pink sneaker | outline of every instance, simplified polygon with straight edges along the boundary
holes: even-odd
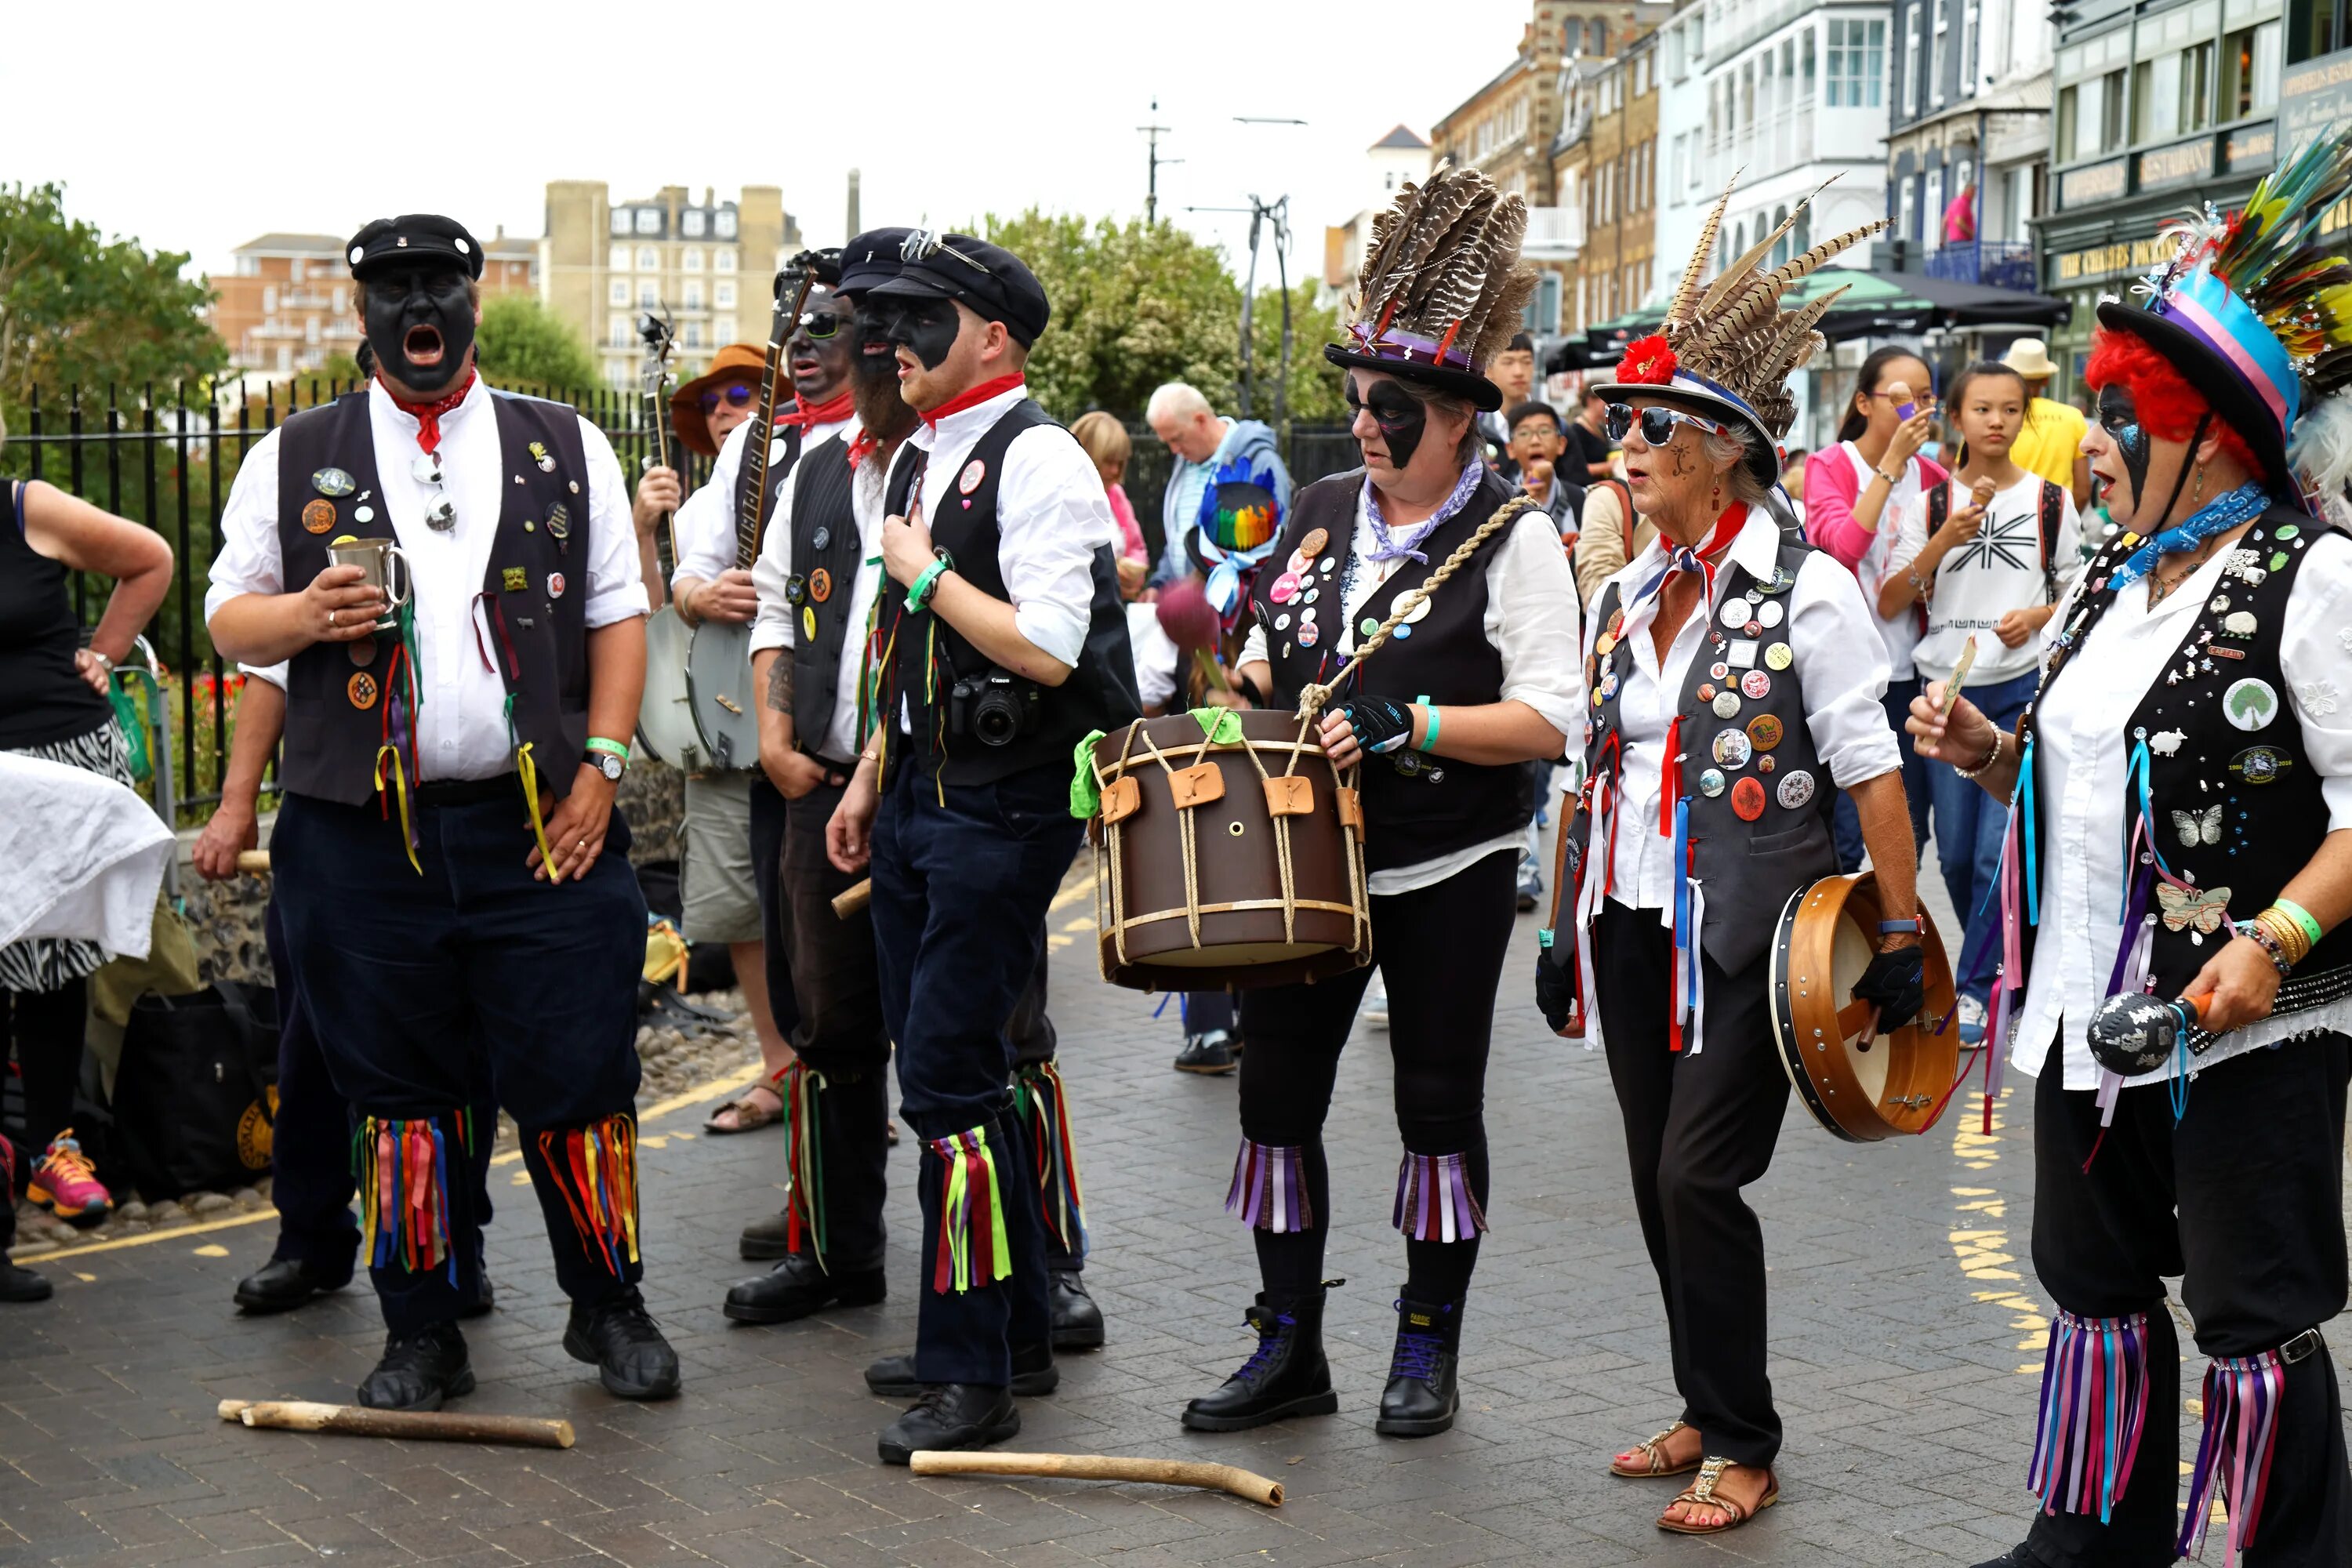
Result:
[[[27,1194],[29,1200],[71,1224],[84,1227],[101,1222],[113,1205],[110,1193],[97,1179],[69,1127],[50,1142],[42,1159],[32,1168]]]

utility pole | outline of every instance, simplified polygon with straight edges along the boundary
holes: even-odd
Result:
[[[1158,135],[1171,132],[1171,128],[1155,123],[1135,128],[1148,136],[1148,171],[1146,212],[1147,225],[1156,222],[1157,195],[1157,170],[1163,164],[1181,163],[1182,159],[1163,159],[1157,153]],[[1158,110],[1156,95],[1150,102],[1151,117],[1156,121]]]
[[[1283,322],[1280,353],[1280,377],[1275,392],[1275,422],[1278,429],[1286,426],[1286,388],[1292,356],[1292,305],[1286,284],[1286,248],[1290,239],[1286,194],[1270,204],[1253,194],[1246,207],[1187,206],[1186,212],[1247,213],[1251,217],[1249,242],[1250,256],[1241,307],[1239,416],[1246,419],[1254,414],[1254,313],[1255,272],[1261,246],[1270,226],[1282,295]]]

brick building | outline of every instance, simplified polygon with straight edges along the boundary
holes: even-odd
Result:
[[[1639,305],[1655,286],[1655,213],[1658,200],[1659,36],[1646,17],[1629,24],[1614,55],[1573,60],[1565,75],[1568,121],[1550,151],[1559,203],[1581,238],[1578,255],[1562,268],[1561,331],[1570,336]]]

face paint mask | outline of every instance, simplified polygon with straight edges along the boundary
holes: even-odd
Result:
[[[851,332],[854,343],[852,363],[856,375],[863,380],[887,380],[895,385],[898,364],[889,337],[890,318],[887,312],[871,307],[859,308]]]
[[[885,334],[892,346],[908,349],[926,370],[937,370],[950,353],[961,330],[961,320],[952,301],[929,299],[908,306],[890,308]]]
[[[886,440],[900,438],[911,431],[919,417],[901,397],[898,374],[898,363],[887,338],[887,320],[881,311],[861,308],[849,332],[854,341],[850,389],[860,426],[868,436]]]
[[[1345,380],[1345,396],[1352,423],[1356,415],[1369,407],[1387,447],[1391,464],[1400,470],[1407,467],[1426,429],[1427,407],[1390,379],[1374,382],[1368,395],[1360,393],[1357,378],[1351,374]]]
[[[2110,384],[2101,389],[2098,395],[2098,423],[2114,441],[2121,456],[2132,485],[2134,507],[2144,489],[2152,448],[2147,434],[2137,419],[2135,398],[2128,388],[2120,384]]]
[[[475,314],[464,270],[447,267],[393,268],[368,279],[364,333],[383,374],[419,393],[439,393],[450,385],[467,364],[475,335]]]

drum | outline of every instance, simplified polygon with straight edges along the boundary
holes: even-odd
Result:
[[[1846,1142],[1871,1142],[1925,1131],[1933,1124],[1957,1079],[1958,1048],[1954,984],[1940,937],[1922,908],[1925,1003],[1916,1020],[1890,1034],[1875,1034],[1873,1004],[1853,999],[1853,989],[1875,952],[1881,910],[1874,872],[1824,879],[1791,896],[1780,918],[1771,952],[1769,984],[1774,1037],[1784,1069],[1806,1109],[1825,1130]]]
[[[1224,712],[1214,742],[1190,713],[1139,721],[1098,740],[1092,754],[1103,803],[1095,828],[1100,966],[1107,981],[1136,989],[1183,991],[1281,984],[1327,978],[1370,963],[1371,949],[1360,802],[1295,715],[1273,711]]]

